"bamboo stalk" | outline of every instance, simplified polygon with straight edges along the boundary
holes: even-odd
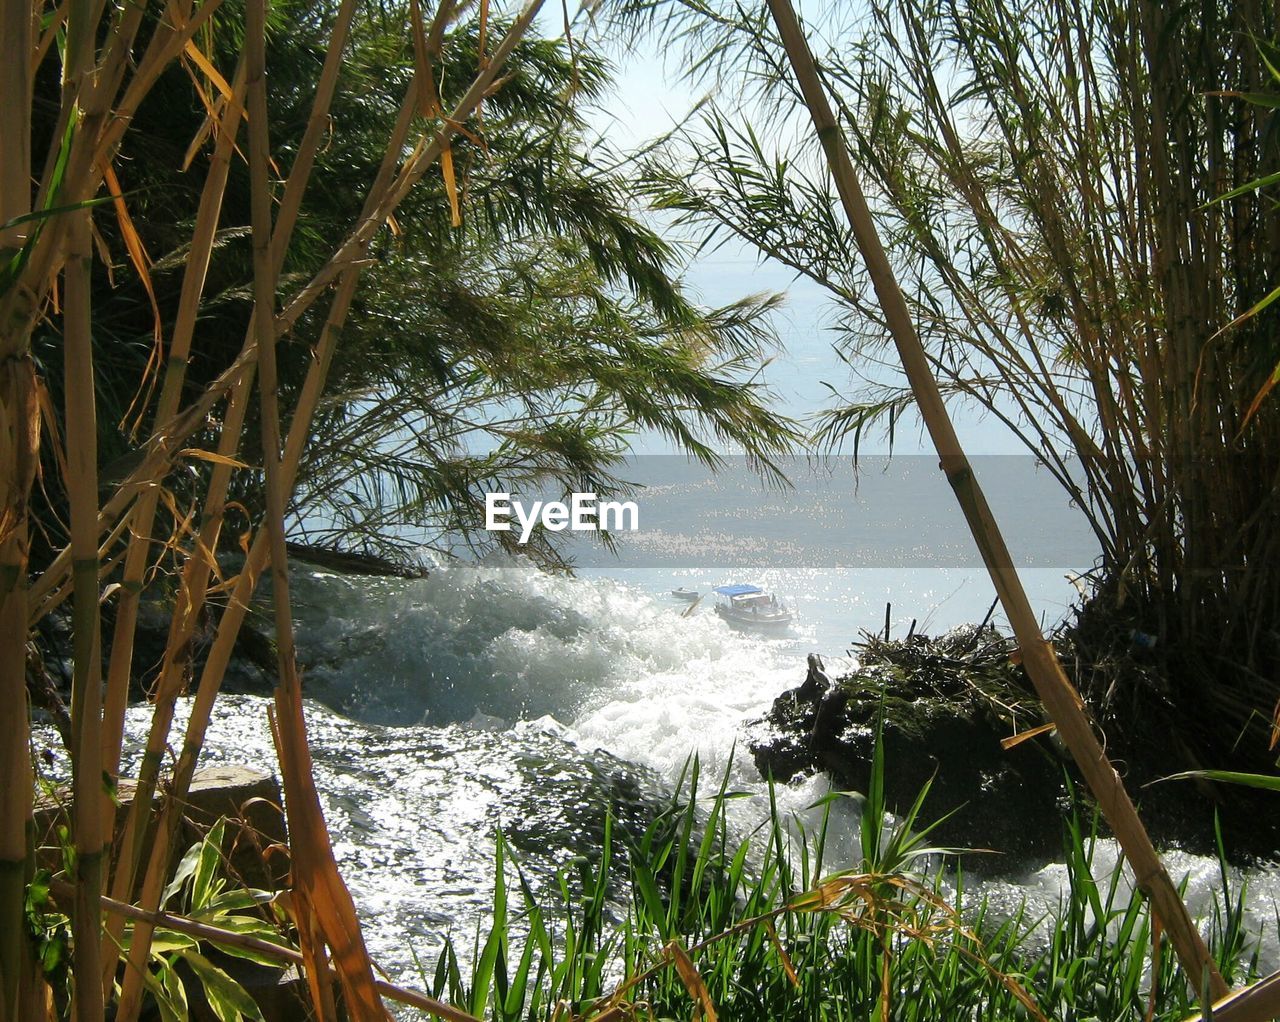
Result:
[[[172,831],[180,818],[175,809],[194,768],[215,695],[258,574],[266,559],[266,546],[260,533],[252,549],[222,622],[193,706],[187,736],[175,775],[173,796],[167,801],[142,893],[142,904],[158,903]],[[368,238],[359,241],[360,248],[343,270],[341,284],[295,416],[284,461],[288,479],[284,488],[291,488],[335,344],[363,264],[363,248]],[[386,194],[393,184],[405,190],[429,168],[432,152],[438,152],[440,135],[430,144],[421,143],[407,185],[404,176],[391,182],[412,114],[411,88],[375,185],[371,190],[360,225],[383,221],[392,205]],[[451,136],[491,86],[497,72],[531,22],[540,4],[531,4],[503,42],[488,71],[476,81],[446,123],[446,132]],[[123,1020],[136,1014],[141,988],[134,980],[138,969],[128,970],[119,1013]],[[144,964],[149,935],[141,925],[136,931],[130,957],[140,956]],[[438,45],[450,7],[439,12],[431,35]],[[236,367],[252,366],[253,349],[247,347]],[[153,466],[164,458],[157,443]],[[141,469],[130,482],[137,486],[142,475]],[[282,251],[276,246],[273,237],[273,255],[279,257]],[[221,378],[228,379],[236,366]]]
[[[191,785],[215,701],[258,580],[270,557],[265,532],[260,529],[255,537],[218,626],[189,714],[185,739],[171,779],[140,896],[143,907],[157,907],[168,873],[168,864],[180,827],[182,806]],[[302,389],[285,449],[286,490],[292,488],[338,340],[358,282],[359,270],[350,270],[341,281]],[[370,208],[392,177],[412,121],[415,87],[411,85],[385,150],[383,162],[365,205]],[[147,926],[136,927],[129,957],[139,965],[126,974],[119,1017],[127,1022],[135,1015],[141,993],[140,968],[145,964],[151,933]],[[166,678],[181,667],[166,660],[161,676],[161,690],[167,690]],[[194,597],[196,583],[186,580],[180,594]],[[242,382],[231,405],[241,404],[248,386]],[[187,567],[207,580],[208,570],[201,570],[193,557]],[[233,423],[230,412],[223,431],[239,432],[239,420]],[[202,551],[212,551],[215,541],[202,533]],[[190,609],[175,617],[175,625],[190,618]],[[287,199],[282,203],[282,216],[286,216],[290,205]],[[273,238],[273,255],[282,254]]]
[[[1229,991],[1140,821],[1123,784],[1097,740],[1079,698],[1062,669],[1050,644],[1044,639],[1001,534],[958,439],[879,236],[837,121],[834,117],[814,60],[789,0],[768,0],[768,5],[807,106],[842,203],[878,297],[922,417],[1017,638],[1025,667],[1039,696],[1092,791],[1134,871],[1136,880],[1168,933],[1185,972],[1194,982],[1207,972],[1215,1000]]]
[[[279,674],[276,691],[278,749],[289,825],[294,886],[303,897],[295,900],[304,939],[310,936],[311,908],[324,942],[332,947],[347,1010],[355,1022],[380,1022],[389,1018],[374,984],[372,968],[350,894],[338,874],[313,777],[301,704],[301,686],[297,670],[285,540],[286,495],[283,477],[275,340],[276,275],[271,256],[272,231],[267,97],[265,74],[265,0],[249,0],[247,7],[246,50],[249,90],[251,211],[254,277],[254,317],[257,330],[261,423],[266,495],[265,529],[269,544]],[[324,997],[314,999],[318,1012],[325,1013]]]
[[[1210,1012],[1191,1017],[1185,1022],[1264,1022],[1280,1017],[1280,971],[1261,979],[1249,986],[1233,992],[1226,998],[1215,1001]]]
[[[66,482],[69,504],[74,597],[72,710],[73,837],[76,854],[75,887],[72,910],[73,950],[72,1009],[77,1022],[101,1022],[105,1013],[99,976],[105,795],[100,775],[102,726],[97,543],[97,430],[93,373],[91,284],[92,262],[90,211],[82,210],[57,219],[66,234],[63,331],[67,442]],[[62,108],[75,128],[74,144],[85,145],[97,114],[91,71],[95,57],[95,20],[92,2],[72,0],[68,14]],[[71,191],[81,182],[70,176]]]
[[[223,518],[227,479],[216,470],[204,506],[206,514],[195,550],[186,563],[175,610],[174,622],[162,665],[146,747],[141,763],[135,796],[126,817],[113,894],[120,899],[131,898],[143,847],[142,840],[168,742],[176,701],[185,682],[187,650],[206,591]],[[151,849],[151,859],[139,896],[142,906],[158,909],[168,874],[169,857],[182,825],[181,810],[189,790],[190,777],[177,789],[179,775],[175,772]],[[117,1010],[118,1022],[133,1022],[140,1010],[145,989],[141,979],[147,967],[152,931],[141,924],[134,930]],[[251,394],[253,366],[232,393],[224,420],[218,453],[231,456],[238,444]],[[188,757],[189,743],[183,749],[179,762]],[[236,636],[232,633],[227,659]],[[236,608],[228,608],[246,612],[248,605]]]
[[[24,901],[31,860],[29,853],[33,795],[25,673],[27,578],[27,503],[39,450],[39,417],[35,405],[35,375],[29,355],[29,334],[14,339],[9,357],[0,362],[0,703],[21,713],[0,730],[0,1022],[18,1022],[27,1016],[32,975],[30,947],[26,937]],[[0,136],[7,140],[5,157],[0,162],[0,225],[30,212],[30,126],[32,5],[24,0],[0,4],[0,91]],[[0,253],[21,248],[28,238],[27,226],[0,230]],[[0,340],[0,348],[11,347]]]
[[[205,552],[216,549],[225,498],[225,485],[216,488],[217,471],[204,500],[196,551],[185,565],[154,700],[155,710],[135,796],[124,821],[112,891],[117,898],[130,899],[142,849],[142,840],[173,715],[173,707],[182,685],[183,654],[191,640],[209,574],[198,575],[199,566],[208,567]],[[180,298],[165,379],[155,418],[162,422],[172,417],[178,406],[198,310],[243,107],[245,72],[243,60],[235,77],[232,98],[226,108],[205,185]],[[146,565],[159,488],[154,486],[139,497],[129,554],[137,558],[132,565],[126,560],[124,589],[139,588]],[[224,418],[219,454],[229,459],[235,455],[246,404],[243,385],[233,393]],[[107,699],[126,703],[132,655],[126,651],[119,664],[113,651]],[[125,591],[119,608],[115,643],[132,642],[139,593]],[[122,728],[109,735],[115,746],[105,750],[107,771],[117,773]],[[104,955],[119,942],[121,922],[113,918],[104,932]],[[104,989],[110,990],[115,968],[104,963]],[[121,618],[127,606],[133,611],[122,635]],[[220,463],[218,468],[229,475],[229,469]]]
[[[14,527],[0,548],[0,698],[7,707],[23,709],[0,730],[0,1022],[19,1022],[25,1018],[22,1009],[31,963],[30,949],[26,933],[24,906],[29,865],[28,842],[32,827],[33,782],[29,746],[29,717],[25,687],[26,585],[26,521]],[[2,452],[16,457],[16,450]]]
[[[0,52],[6,55],[0,65],[0,95],[6,99],[0,112],[0,137],[5,138],[5,158],[0,161],[0,224],[30,212],[30,136],[32,37],[33,25],[32,6],[29,0],[10,0],[0,5]],[[0,231],[0,250],[21,248],[32,226],[28,224]]]
[[[218,452],[224,460],[216,463],[206,492],[197,549],[185,565],[155,696],[156,711],[148,740],[148,752],[138,780],[138,791],[126,819],[121,857],[112,891],[117,898],[131,898],[141,853],[141,814],[149,813],[163,750],[167,745],[174,704],[183,683],[187,650],[204,602],[219,538],[231,472],[229,461],[237,453],[252,381],[251,368],[233,391],[223,423]],[[307,126],[291,171],[272,239],[272,266],[279,273],[322,138],[355,8],[354,0],[344,0],[339,10]],[[242,60],[232,101],[226,109],[215,158],[220,180],[215,186],[220,197],[241,117],[246,66]],[[173,375],[172,360],[186,357],[198,307],[199,288],[184,289],[174,332],[174,349],[166,389]],[[156,419],[162,421],[176,412],[178,393],[167,403],[162,396]],[[165,872],[172,843],[158,839],[153,847],[163,862]],[[246,344],[253,342],[254,328],[251,323],[246,336]],[[116,936],[109,925],[107,939]]]
[[[483,69],[438,130],[430,138],[421,140],[391,187],[378,199],[367,204],[365,211],[335,253],[277,317],[276,334],[292,328],[313,303],[346,271],[367,265],[364,250],[392,211],[439,157],[445,145],[486,96],[508,58],[540,10],[543,0],[530,0]],[[209,411],[234,386],[257,357],[257,345],[255,340],[195,401],[172,420],[158,425],[145,445],[146,455],[121,483],[103,506],[99,524],[100,532],[108,532],[136,496],[138,490],[154,484],[162,476],[185,440],[202,426]],[[70,569],[70,548],[61,551],[32,586],[32,623],[48,610],[48,595],[60,588]],[[432,44],[443,30],[439,17],[432,33]],[[441,9],[453,11],[452,3]],[[6,312],[0,303],[0,317]]]
[[[163,382],[155,414],[156,422],[168,421],[178,411],[189,362],[196,317],[213,248],[239,122],[244,87],[242,71],[237,74],[232,101],[228,104],[199,204],[166,362]],[[112,777],[118,776],[124,718],[132,669],[134,638],[143,580],[150,559],[154,520],[160,497],[159,487],[154,487],[141,494],[131,525],[131,536],[118,595],[104,710],[103,772]]]
[[[93,78],[95,82],[81,93],[79,84],[71,85],[82,107],[64,176],[61,204],[68,205],[90,200],[102,185],[102,168],[110,165],[139,105],[168,66],[178,57],[186,43],[209,22],[223,0],[206,0],[186,19],[175,4],[170,4],[142,58],[135,66],[120,101],[111,106],[128,67],[127,48],[114,47],[109,36],[107,59],[112,63],[105,73],[93,74],[92,52],[93,30],[70,26],[93,24],[92,4],[71,0],[68,17],[68,53],[86,52],[89,62],[70,77],[73,84]],[[38,319],[65,253],[69,216],[52,217],[43,229],[18,282],[0,297],[0,358],[20,350],[20,338],[29,334]],[[133,4],[116,29],[125,35],[136,31],[144,4]],[[50,179],[46,172],[38,194],[43,196]]]
[[[88,210],[73,214],[75,221],[68,233],[69,247],[65,283],[64,332],[65,353],[67,453],[74,589],[73,633],[72,760],[74,801],[73,824],[76,855],[76,896],[72,915],[74,940],[74,1001],[76,1022],[102,1022],[104,1010],[100,976],[100,910],[104,841],[104,792],[101,771],[102,706],[99,628],[97,521],[97,442],[91,332],[91,254]]]

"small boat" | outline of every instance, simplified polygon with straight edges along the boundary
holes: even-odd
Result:
[[[691,590],[683,586],[671,591],[670,595],[675,598],[687,602],[692,602],[698,600],[701,594],[697,591]]]
[[[713,590],[717,597],[715,612],[732,625],[742,628],[770,631],[785,629],[793,621],[793,614],[777,597],[756,586],[747,584],[736,584],[717,587]]]

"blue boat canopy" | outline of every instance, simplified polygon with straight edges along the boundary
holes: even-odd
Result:
[[[730,597],[754,594],[760,594],[764,592],[762,589],[756,586],[747,584],[735,584],[722,586],[715,588],[714,592],[718,594]]]

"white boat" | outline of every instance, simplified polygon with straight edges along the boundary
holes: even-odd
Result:
[[[771,631],[785,629],[793,621],[793,614],[777,597],[756,586],[747,584],[736,584],[717,587],[713,590],[717,598],[714,611],[732,625],[743,628]]]
[[[692,602],[698,599],[701,594],[697,591],[691,590],[683,586],[671,591],[670,595],[676,599],[688,602]]]

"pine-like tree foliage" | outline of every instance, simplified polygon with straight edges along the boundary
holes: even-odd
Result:
[[[773,340],[767,317],[777,298],[757,295],[722,309],[705,309],[690,299],[677,278],[682,256],[650,226],[625,161],[589,140],[582,112],[608,89],[610,67],[589,49],[563,40],[529,39],[518,46],[508,71],[452,148],[462,223],[453,227],[444,176],[435,171],[413,191],[377,237],[338,352],[292,504],[293,522],[318,544],[403,558],[424,539],[443,547],[495,542],[482,531],[484,490],[531,488],[615,492],[626,486],[613,474],[630,438],[643,430],[706,462],[742,452],[765,471],[795,436],[788,424],[770,412],[757,372]],[[280,282],[285,297],[312,276],[359,213],[364,188],[377,170],[399,97],[414,78],[414,54],[403,8],[375,7],[358,13],[351,52]],[[218,95],[198,66],[171,67],[139,114],[122,153],[120,176],[132,220],[154,260],[151,270],[165,332],[171,323],[211,141],[188,152],[205,116],[204,100]],[[136,422],[149,423],[138,389],[153,348],[153,314],[143,285],[125,258],[120,231],[108,211],[96,215],[101,246],[116,265],[95,271],[103,459],[111,477],[129,467]],[[186,389],[196,395],[238,354],[252,302],[247,169],[237,156],[228,185]],[[329,13],[323,3],[274,4],[267,59],[274,159],[285,170],[304,128],[324,52]],[[479,20],[473,16],[449,35],[435,70],[444,108],[457,101],[479,59]],[[286,413],[303,378],[324,317],[305,315],[278,350]],[[214,43],[227,79],[240,48],[236,3],[228,3]],[[48,328],[33,343],[56,403],[60,401],[59,335]],[[261,508],[261,475],[240,471],[231,493],[254,517]],[[56,471],[50,471],[49,505],[41,518],[47,547],[62,545]],[[561,563],[555,547],[539,536],[527,551],[549,563]],[[177,492],[197,492],[198,479],[171,479]],[[36,152],[48,144],[49,123],[36,125]],[[242,448],[254,451],[258,433],[251,417]],[[491,41],[507,27],[495,18],[485,28]]]

